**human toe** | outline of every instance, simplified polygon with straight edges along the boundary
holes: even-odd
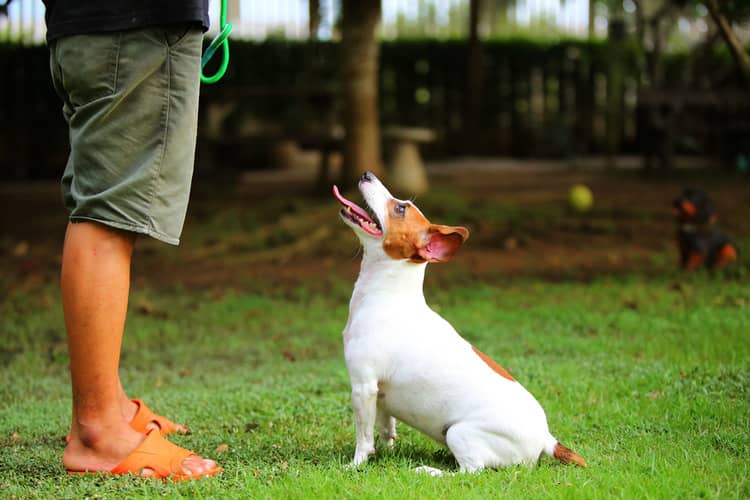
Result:
[[[216,462],[197,455],[190,455],[181,462],[181,465],[185,474],[196,475],[200,475],[211,471],[216,468]]]

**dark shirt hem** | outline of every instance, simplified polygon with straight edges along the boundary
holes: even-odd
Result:
[[[209,28],[208,4],[206,0],[153,2],[149,0],[131,3],[120,0],[109,0],[101,3],[76,0],[44,0],[47,9],[45,17],[47,24],[46,38],[48,43],[58,38],[71,35],[130,30],[152,26],[193,22],[200,23],[204,32]],[[132,3],[141,4],[135,7]]]

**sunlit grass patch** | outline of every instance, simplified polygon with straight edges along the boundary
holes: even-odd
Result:
[[[426,287],[427,299],[468,339],[507,368],[543,403],[554,435],[588,460],[588,470],[563,466],[546,458],[534,469],[519,467],[467,476],[435,478],[413,474],[412,468],[422,464],[453,471],[457,468],[451,454],[404,424],[399,426],[400,437],[392,451],[380,451],[361,471],[344,470],[354,450],[354,429],[340,335],[346,319],[350,282],[259,292],[142,288],[133,292],[123,351],[122,378],[131,395],[144,398],[153,408],[191,426],[194,434],[174,438],[175,442],[217,459],[226,469],[221,478],[183,484],[123,478],[65,476],[60,460],[69,416],[67,361],[58,292],[52,287],[33,292],[13,292],[0,307],[0,486],[4,495],[26,497],[114,497],[173,496],[283,498],[527,498],[696,497],[746,498],[750,493],[750,341],[750,291],[741,277],[714,277],[704,273],[690,278],[645,279],[634,275],[581,283],[519,279],[503,283]]]

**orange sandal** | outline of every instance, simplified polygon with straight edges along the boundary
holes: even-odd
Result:
[[[196,479],[213,476],[221,472],[222,468],[217,466],[201,474],[182,474],[182,463],[186,458],[196,454],[191,451],[180,447],[168,441],[157,430],[152,430],[147,433],[146,438],[125,460],[108,472],[113,475],[124,475],[131,474],[141,476],[144,469],[149,469],[153,471],[153,475],[144,477],[177,481],[189,479]],[[67,470],[68,474],[74,475],[85,474],[92,474],[97,472]]]
[[[141,433],[146,433],[150,430],[147,427],[148,424],[153,423],[157,426],[160,434],[167,435],[176,432],[183,434],[189,434],[190,430],[186,427],[175,423],[164,417],[156,414],[146,406],[146,405],[141,399],[132,399],[131,401],[136,404],[138,408],[130,424],[131,428]]]
[[[147,426],[152,423],[156,425],[159,433],[165,436],[175,432],[182,434],[189,434],[190,430],[186,425],[176,424],[165,417],[155,414],[141,399],[131,399],[138,407],[132,421],[130,423],[131,428],[142,434],[147,434],[149,430]],[[71,438],[69,434],[65,438],[67,444]]]

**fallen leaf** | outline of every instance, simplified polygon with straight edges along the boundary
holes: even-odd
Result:
[[[607,256],[608,263],[614,265],[618,264],[621,260],[621,256],[617,254],[613,253],[608,253]]]
[[[145,315],[149,315],[153,313],[154,309],[152,305],[147,302],[140,302],[137,306],[136,310],[140,314]]]
[[[218,447],[214,450],[217,452],[225,452],[227,451],[229,447],[228,444],[224,443],[217,446]]]
[[[13,255],[16,257],[21,257],[25,256],[28,252],[30,247],[29,246],[28,242],[24,241],[20,241],[13,249]]]
[[[639,306],[637,301],[633,300],[625,300],[623,303],[626,308],[633,310],[637,310]]]
[[[164,310],[160,310],[156,308],[151,304],[145,301],[141,301],[136,308],[137,313],[146,316],[152,316],[155,318],[164,319],[169,317],[168,313]]]

